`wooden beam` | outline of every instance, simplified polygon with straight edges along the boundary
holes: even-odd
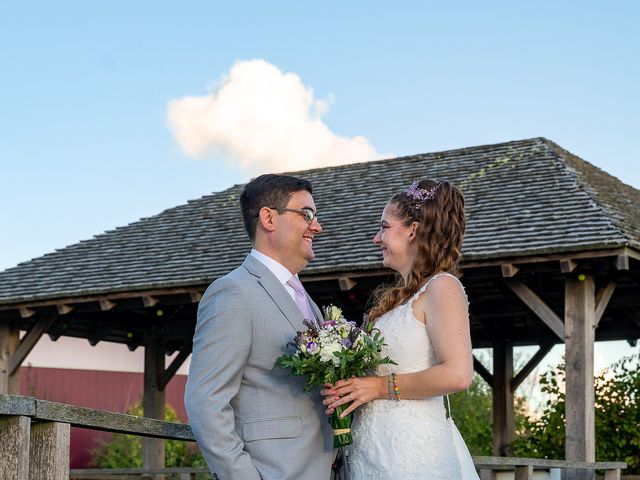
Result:
[[[192,341],[190,338],[181,348],[178,354],[164,372],[159,386],[163,391],[170,381],[179,369],[190,355],[192,351]]]
[[[20,344],[19,329],[14,322],[4,319],[0,320],[0,394],[13,394],[18,395],[20,390],[20,376],[17,372],[11,373],[11,361]]]
[[[145,417],[163,420],[165,409],[165,390],[160,387],[161,379],[164,372],[165,355],[164,350],[158,341],[153,340],[153,331],[150,340],[145,346],[144,363],[144,381],[143,404],[143,413]],[[165,465],[165,443],[162,439],[150,438],[143,438],[143,468],[163,468]]]
[[[21,319],[22,318],[29,318],[35,315],[36,311],[32,309],[30,309],[26,307],[20,307],[19,310]]]
[[[58,340],[61,335],[65,332],[68,327],[68,325],[65,320],[61,322],[59,322],[55,325],[50,328],[48,334],[50,339],[54,342]]]
[[[518,387],[529,375],[533,370],[539,363],[549,352],[553,348],[553,344],[550,343],[546,344],[540,345],[539,349],[514,377],[511,381],[511,391],[514,392]]]
[[[515,437],[514,397],[511,388],[511,383],[513,376],[513,348],[512,344],[501,339],[497,339],[493,346],[493,382],[492,386],[493,392],[492,398],[493,404],[493,455],[500,456],[513,456],[513,441]]]
[[[53,317],[43,318],[36,322],[20,342],[18,347],[11,357],[9,364],[9,374],[12,375],[16,374],[17,370],[45,332],[56,320],[57,316],[51,316]]]
[[[73,310],[73,307],[66,304],[57,304],[56,307],[59,315],[65,315],[69,313]]]
[[[192,287],[188,288],[172,288],[161,290],[156,289],[142,292],[138,291],[132,292],[111,293],[107,296],[103,295],[97,295],[73,297],[65,297],[52,300],[47,300],[0,305],[0,310],[13,310],[21,307],[34,308],[38,307],[55,306],[59,304],[65,304],[70,305],[84,303],[95,303],[105,299],[112,301],[127,299],[135,299],[144,296],[155,296],[157,297],[171,295],[189,294],[195,291],[202,291],[204,287],[197,288]],[[363,276],[375,276],[371,272],[364,272]],[[312,281],[316,279],[309,278],[304,281]]]
[[[502,264],[501,267],[501,273],[503,278],[511,278],[515,276],[519,270],[519,267],[518,267],[513,264]]]
[[[629,308],[623,308],[621,311],[625,318],[639,327],[640,327],[640,319],[634,310]]]
[[[99,300],[99,303],[101,311],[109,311],[115,308],[117,304],[107,299],[102,299],[104,300]]]
[[[97,327],[88,337],[87,339],[90,345],[94,346],[104,339],[105,335],[110,329],[111,326],[108,324],[102,324]]]
[[[573,272],[577,266],[577,262],[570,258],[565,258],[560,260],[560,268],[561,272],[565,274]]]
[[[566,257],[566,253],[544,255],[535,255],[524,257],[513,257],[498,259],[476,260],[468,262],[462,261],[460,268],[464,273],[464,269],[471,269],[500,266],[507,263],[527,264],[544,263],[558,261]],[[33,308],[47,306],[54,306],[60,303],[69,304],[95,302],[105,298],[105,294],[60,298],[53,300],[48,300],[0,305],[0,311],[18,309],[22,307]],[[198,287],[155,289],[142,291],[111,293],[107,296],[110,301],[121,299],[127,299],[140,298],[140,296],[160,296],[186,294],[196,291],[201,291],[206,285]],[[383,276],[390,276],[394,273],[388,269],[373,269],[371,270],[353,270],[339,274],[306,275],[300,278],[304,282],[318,282],[328,280],[336,280],[340,276],[347,276],[351,278],[363,278]],[[599,258],[609,258],[624,255],[640,261],[640,252],[627,247],[610,249],[576,252],[571,254],[573,260]]]
[[[564,324],[551,308],[548,307],[541,298],[536,295],[531,289],[522,283],[514,279],[504,279],[505,284],[551,329],[560,339],[564,340]]]
[[[344,277],[339,277],[338,280],[339,287],[341,291],[348,291],[354,288],[357,284],[358,283],[351,278],[346,276],[342,276]]]
[[[473,355],[473,363],[474,369],[487,384],[492,385],[493,383],[493,376],[479,360]]]
[[[596,306],[595,309],[595,319],[594,317],[595,328],[597,328],[599,323],[614,292],[616,287],[616,282],[612,281],[597,291],[595,299]]]
[[[540,263],[557,262],[567,257],[567,253],[558,253],[554,254],[510,257],[481,260],[477,260],[466,262],[463,260],[460,265],[461,270],[467,269],[482,268],[500,266],[506,263],[516,263],[520,265]],[[571,258],[575,261],[583,259],[610,258],[620,255],[626,255],[640,261],[640,251],[625,247],[622,248],[618,248],[602,250],[591,250],[571,253]]]
[[[629,256],[624,254],[622,255],[618,255],[615,260],[615,266],[617,270],[629,270]]]
[[[594,385],[595,289],[594,280],[591,275],[582,275],[578,278],[567,278],[565,285],[565,319],[566,333],[565,338],[566,380],[565,425],[566,431],[565,460],[594,462],[595,458],[595,398]],[[567,471],[567,478],[574,480],[592,478],[582,470]]]
[[[144,306],[147,307],[152,307],[158,304],[159,300],[157,297],[151,296],[143,296],[142,298]]]

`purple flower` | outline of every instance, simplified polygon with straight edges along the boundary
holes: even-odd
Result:
[[[352,345],[352,341],[348,338],[346,338],[341,341],[341,343],[342,345],[348,348],[350,348]]]
[[[437,184],[433,187],[429,189],[423,189],[418,187],[418,181],[414,180],[410,186],[402,192],[405,196],[417,203],[414,206],[415,209],[419,209],[422,204],[428,200],[434,199],[436,195],[436,191],[440,184]]]
[[[318,353],[317,352],[319,348],[318,344],[315,342],[311,341],[307,343],[306,347],[307,353],[312,354]]]

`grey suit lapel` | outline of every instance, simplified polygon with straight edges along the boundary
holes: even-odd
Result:
[[[285,288],[270,270],[258,260],[250,255],[248,255],[242,264],[250,273],[258,278],[258,283],[262,286],[291,325],[296,332],[306,329],[303,323],[304,318],[300,310]]]
[[[323,316],[319,308],[313,300],[308,296],[310,304],[314,313],[316,317],[316,319],[319,324],[323,322],[324,320]]]

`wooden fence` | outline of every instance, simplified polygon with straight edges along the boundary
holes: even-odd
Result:
[[[208,471],[203,468],[189,469],[183,468],[147,469],[86,469],[69,471],[69,458],[70,426],[172,440],[195,441],[190,425],[162,421],[148,418],[91,409],[15,395],[0,395],[0,480],[30,480],[107,479],[152,478],[162,474],[166,478],[178,478],[182,480],[199,478]],[[473,457],[483,480],[495,479],[496,472],[507,470],[515,472],[515,480],[532,480],[534,470],[547,470],[551,468],[566,470],[575,478],[593,477],[593,473],[596,469],[604,471],[604,480],[619,480],[626,463],[622,462],[584,462],[506,457]]]

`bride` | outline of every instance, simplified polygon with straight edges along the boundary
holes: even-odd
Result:
[[[381,227],[373,241],[382,251],[384,265],[401,274],[398,284],[378,292],[376,305],[369,313],[369,318],[383,334],[387,347],[383,354],[393,359],[398,365],[382,365],[375,376],[342,380],[333,385],[326,385],[322,392],[327,414],[331,414],[338,405],[350,403],[343,416],[357,409],[352,428],[353,439],[349,459],[352,480],[369,479],[478,479],[463,441],[456,444],[457,429],[447,418],[443,402],[443,395],[466,389],[471,382],[473,373],[467,297],[459,280],[449,272],[455,271],[465,230],[464,197],[459,189],[445,181],[422,180],[392,197],[382,212]],[[462,460],[456,450],[462,446]]]

